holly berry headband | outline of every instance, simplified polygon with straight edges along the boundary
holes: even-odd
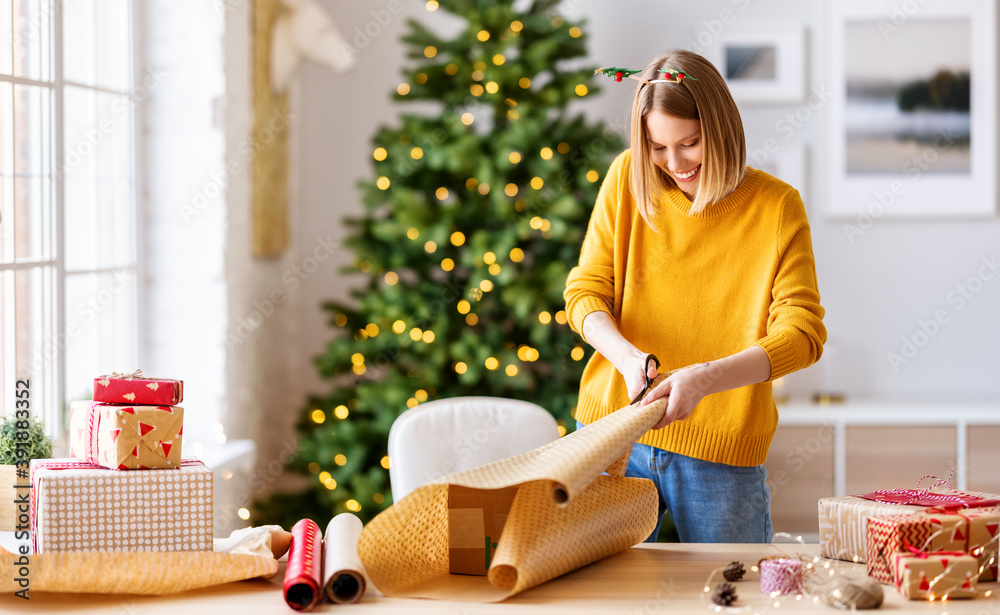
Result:
[[[667,76],[664,78],[647,80],[638,75],[643,69],[631,69],[615,67],[599,68],[595,70],[595,74],[601,73],[606,76],[614,78],[616,82],[621,82],[623,78],[630,78],[645,83],[679,83],[686,79],[694,81],[698,80],[676,69],[658,69],[657,72]]]

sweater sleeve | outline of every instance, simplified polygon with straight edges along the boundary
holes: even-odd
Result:
[[[614,160],[605,177],[597,198],[583,243],[578,265],[569,272],[564,293],[568,321],[572,329],[582,336],[582,325],[586,316],[595,311],[604,311],[613,317],[615,270],[614,264],[616,219],[623,190],[627,190],[627,170],[630,162],[628,150]]]
[[[793,190],[785,201],[777,230],[777,265],[773,284],[767,324],[767,335],[754,343],[765,350],[771,362],[770,381],[808,366],[819,360],[828,334],[822,320],[825,312],[820,303],[810,229],[801,197]]]

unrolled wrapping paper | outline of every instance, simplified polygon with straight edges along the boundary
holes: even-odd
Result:
[[[341,513],[333,518],[328,524],[324,538],[324,562],[323,571],[324,591],[328,599],[333,603],[344,604],[356,602],[362,598],[366,589],[366,582],[364,569],[358,554],[358,540],[364,526],[359,518],[350,513]]]
[[[663,416],[667,400],[662,399],[645,406],[627,406],[575,432],[528,453],[443,477],[419,488],[377,516],[362,531],[358,545],[359,555],[374,586],[389,596],[496,602],[634,545],[647,538],[656,525],[658,509],[656,488],[650,480],[622,477],[633,444]],[[449,574],[449,490],[454,486],[492,491],[518,487],[486,576]]]

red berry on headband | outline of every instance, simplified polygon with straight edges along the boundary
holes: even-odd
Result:
[[[615,74],[615,78],[616,82],[621,82],[622,80],[623,75],[622,71],[617,71]]]
[[[677,74],[677,78],[678,82],[679,82],[685,78],[686,78],[686,75],[682,72]]]

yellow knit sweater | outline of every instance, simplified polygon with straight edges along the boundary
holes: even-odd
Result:
[[[802,201],[796,189],[759,170],[750,168],[737,190],[697,215],[689,215],[690,202],[679,189],[672,189],[655,202],[657,233],[643,221],[630,190],[630,154],[627,150],[615,159],[602,185],[583,244],[579,265],[571,270],[564,295],[570,326],[579,333],[586,315],[603,310],[614,318],[622,335],[641,351],[655,354],[662,362],[661,371],[726,357],[757,344],[770,358],[771,374],[767,382],[705,396],[689,417],[645,434],[639,442],[703,460],[740,466],[761,465],[765,460],[778,421],[770,381],[818,361],[826,336],[816,279],[809,227]],[[575,417],[585,425],[629,404],[624,380],[609,361],[596,352],[585,366]]]

